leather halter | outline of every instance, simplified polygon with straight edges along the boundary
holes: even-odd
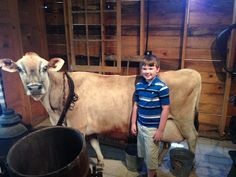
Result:
[[[63,75],[64,78],[66,76],[68,81],[69,93],[67,97],[67,99],[64,106],[63,110],[57,123],[57,126],[62,126],[63,122],[65,122],[65,118],[66,114],[69,109],[72,110],[76,101],[78,100],[78,96],[74,91],[74,83],[72,79],[66,71]]]

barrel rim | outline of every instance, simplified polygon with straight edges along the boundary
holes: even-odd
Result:
[[[10,167],[11,172],[15,174],[21,175],[23,177],[29,177],[29,175],[30,174],[24,174],[16,170],[9,166],[9,156],[15,147],[27,138],[34,135],[35,134],[39,132],[44,131],[51,129],[65,129],[76,132],[77,133],[81,135],[80,137],[83,143],[82,149],[86,148],[86,145],[84,135],[80,131],[70,127],[54,126],[49,126],[51,127],[46,127],[41,129],[35,130],[37,131],[32,132],[15,142],[9,150],[8,154],[7,155],[6,161],[6,165],[9,170]],[[78,160],[78,158],[82,152],[83,151],[80,151],[75,158],[75,159],[63,167],[56,170],[57,171],[50,172],[46,174],[40,175],[30,175],[32,177],[45,177],[50,176],[57,173],[65,171],[68,169],[69,169],[73,168],[72,163],[76,160]],[[89,169],[88,167],[87,172]]]

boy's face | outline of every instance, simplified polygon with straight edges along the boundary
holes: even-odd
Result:
[[[149,82],[153,80],[159,71],[160,67],[145,65],[143,65],[141,69],[142,76],[145,78],[147,82]]]

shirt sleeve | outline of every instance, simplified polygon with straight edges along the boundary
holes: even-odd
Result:
[[[170,104],[169,93],[169,89],[167,85],[165,85],[159,90],[159,94],[161,105],[169,105]]]
[[[134,98],[134,102],[138,102],[139,100],[138,91],[137,90],[137,86],[135,86]]]

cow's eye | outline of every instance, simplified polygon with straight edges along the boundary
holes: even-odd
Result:
[[[42,69],[43,72],[46,72],[48,68],[48,66],[44,66]]]
[[[20,74],[21,73],[24,71],[19,67],[16,68]]]

